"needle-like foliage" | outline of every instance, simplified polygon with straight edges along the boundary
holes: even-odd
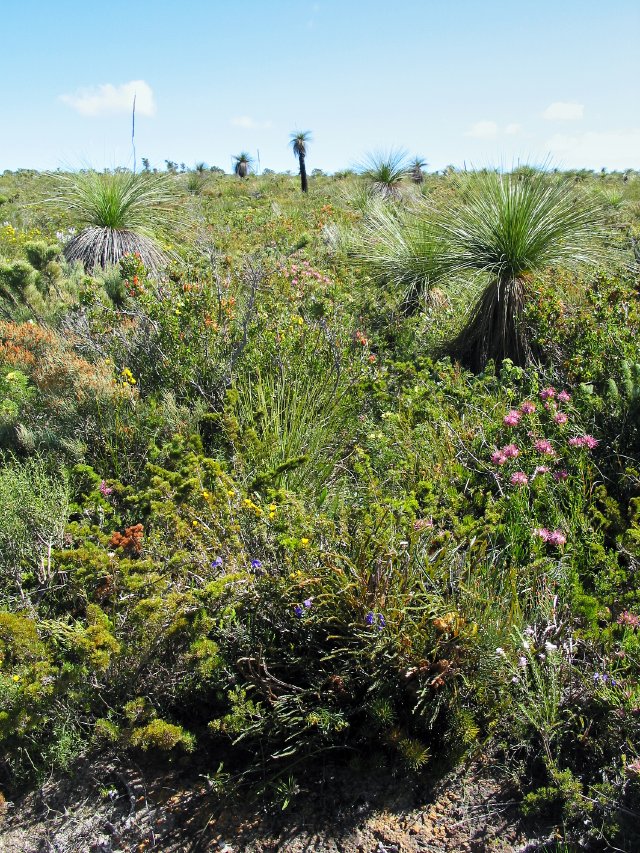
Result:
[[[408,173],[407,156],[406,151],[393,149],[386,152],[375,152],[368,155],[360,169],[365,178],[375,192],[384,198],[398,198],[401,186]]]
[[[76,218],[83,230],[65,245],[64,254],[68,261],[80,260],[88,271],[118,263],[123,254],[137,252],[148,269],[155,273],[166,264],[167,258],[156,242],[156,237],[164,231],[172,218],[175,192],[172,180],[166,175],[143,172],[138,175],[127,171],[107,172],[84,171],[76,173],[67,173],[56,176],[58,190],[51,202],[66,207]]]

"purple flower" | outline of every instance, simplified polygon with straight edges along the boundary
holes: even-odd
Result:
[[[561,425],[567,423],[568,417],[566,413],[562,412],[557,412],[554,416],[554,420],[556,424]]]
[[[381,630],[386,627],[386,620],[383,614],[379,614],[378,616],[379,624],[379,630]]]
[[[551,386],[544,389],[540,392],[540,398],[543,400],[547,400],[555,398],[556,393],[555,389]]]
[[[373,625],[375,618],[375,614],[371,611],[366,615],[365,620],[366,624],[370,626]]]
[[[569,402],[571,399],[571,395],[565,390],[561,390],[557,397],[558,401],[562,402],[563,403]]]
[[[568,477],[568,472],[564,469],[560,469],[562,470],[555,471],[553,475],[554,479],[557,481],[563,481],[567,479]]]
[[[107,486],[106,481],[102,480],[99,486],[99,490],[103,497],[107,497],[113,493],[113,489]]]
[[[298,617],[302,617],[304,612],[302,607],[300,605],[296,605],[294,608],[294,614]]]
[[[218,568],[222,566],[223,564],[223,559],[219,556],[213,560],[212,565],[213,568]]]
[[[534,413],[536,409],[536,405],[529,401],[525,401],[520,405],[520,410],[522,414],[529,414]]]
[[[305,608],[309,609],[312,605],[313,601],[313,597],[310,597],[303,602]]]
[[[259,569],[263,566],[261,561],[257,559],[253,559],[251,562],[251,567],[254,569]]]
[[[528,484],[528,477],[525,472],[519,471],[515,471],[512,475],[510,479],[511,485],[524,486]]]

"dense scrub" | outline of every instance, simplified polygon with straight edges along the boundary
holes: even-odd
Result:
[[[179,215],[162,248],[172,260],[165,274],[155,279],[135,255],[90,275],[61,255],[76,226],[69,210],[39,204],[52,196],[53,177],[24,173],[0,178],[0,526],[0,788],[12,796],[53,768],[69,768],[80,753],[107,748],[167,757],[196,752],[218,786],[258,784],[283,805],[289,802],[306,767],[327,755],[356,763],[373,750],[390,771],[421,771],[454,763],[490,742],[520,794],[524,815],[550,815],[570,838],[634,849],[640,805],[640,494],[638,262],[633,250],[640,221],[640,177],[590,176],[585,185],[605,210],[606,236],[597,266],[549,269],[528,279],[524,322],[539,360],[522,367],[506,360],[474,376],[438,353],[458,332],[474,297],[467,277],[439,283],[411,314],[402,309],[405,294],[363,265],[359,239],[378,201],[357,177],[313,178],[304,197],[288,176],[236,179],[175,177]],[[388,205],[464,203],[468,175],[434,176],[383,201]],[[584,175],[550,177],[574,185]]]

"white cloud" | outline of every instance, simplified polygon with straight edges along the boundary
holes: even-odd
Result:
[[[614,170],[623,170],[627,168],[640,169],[640,128],[619,131],[597,132],[587,132],[574,135],[556,134],[547,141],[546,148],[567,167],[598,169],[604,167]]]
[[[505,134],[510,135],[515,135],[519,134],[522,130],[522,125],[517,123],[511,123],[506,126],[505,130]]]
[[[137,115],[151,116],[155,114],[156,108],[152,88],[143,80],[135,80],[120,85],[106,84],[93,87],[81,88],[72,94],[64,94],[60,96],[60,100],[82,115],[87,116],[96,116],[119,113],[129,113],[132,109],[134,96],[136,100],[136,111]]]
[[[249,116],[238,116],[233,118],[229,121],[232,126],[248,129],[271,128],[272,122],[268,120],[261,122],[255,120]]]
[[[542,117],[547,120],[566,121],[571,121],[583,119],[584,109],[584,105],[574,102],[554,102],[543,112]]]
[[[476,138],[483,138],[487,139],[496,137],[498,134],[498,126],[494,121],[478,121],[467,131],[465,132],[465,136],[468,136]]]

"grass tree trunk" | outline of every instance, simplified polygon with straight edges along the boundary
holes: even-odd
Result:
[[[526,298],[526,284],[523,278],[495,278],[483,291],[473,309],[465,326],[447,348],[448,353],[474,372],[482,371],[490,359],[498,366],[506,357],[518,365],[524,365],[533,353],[526,331],[523,316]]]
[[[308,182],[305,161],[305,155],[301,152],[299,156],[300,171],[301,185],[301,189],[304,193],[308,192]]]

